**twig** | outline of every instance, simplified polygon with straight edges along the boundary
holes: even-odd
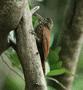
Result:
[[[36,6],[32,9],[31,10],[32,15],[38,10],[40,9],[40,6]]]
[[[66,90],[68,89],[60,82],[56,79],[50,77],[46,77],[46,78],[55,82],[60,85],[60,86]]]

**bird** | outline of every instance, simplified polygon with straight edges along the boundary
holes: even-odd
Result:
[[[51,35],[50,35],[52,30],[53,24],[53,20],[50,18],[42,18],[39,14],[35,15],[40,19],[40,23],[36,26],[35,31],[37,37],[36,40],[37,46],[40,56],[42,67],[44,73],[45,75],[45,62],[48,56],[50,47],[50,39]]]

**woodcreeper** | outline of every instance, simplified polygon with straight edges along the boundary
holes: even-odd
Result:
[[[36,39],[37,45],[38,50],[40,55],[42,66],[44,74],[45,72],[45,61],[49,53],[50,43],[50,32],[52,31],[53,23],[52,19],[50,18],[43,18],[38,14],[35,15],[40,19],[40,22],[35,29],[35,33],[36,33],[38,39]]]

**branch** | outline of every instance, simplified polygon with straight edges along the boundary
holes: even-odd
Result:
[[[51,77],[45,77],[49,80],[51,80],[55,82],[59,85],[65,90],[67,90],[67,88],[60,82],[56,79]]]
[[[38,9],[39,11],[40,7],[41,6],[35,6],[35,7],[31,9],[32,16]]]
[[[73,80],[74,80],[76,70],[78,61],[79,61],[79,57],[83,42],[83,0],[70,0],[69,7],[68,5],[67,12],[64,24],[63,30],[61,34],[61,35],[60,39],[61,38],[60,42],[61,50],[59,55],[60,61],[61,59],[63,63],[62,63],[63,65],[62,66],[69,72],[71,72],[69,73],[65,73],[65,74],[58,76],[57,79],[58,80],[67,88],[66,90],[71,90]],[[66,89],[64,89],[61,87],[57,87],[58,90],[64,90]],[[72,73],[73,74],[69,74],[71,73]]]
[[[23,69],[25,78],[26,86],[26,90],[47,90],[47,88],[44,76],[42,69],[41,63],[39,55],[36,44],[36,41],[34,35],[30,32],[33,32],[32,19],[32,15],[30,11],[29,6],[27,2],[27,0],[26,0],[26,4],[23,16],[23,18],[22,18],[20,23],[16,31],[17,49],[17,53],[21,62]]]

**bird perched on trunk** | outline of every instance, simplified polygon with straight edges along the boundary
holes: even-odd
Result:
[[[38,50],[40,55],[42,66],[44,74],[45,72],[45,61],[49,53],[50,43],[50,33],[52,29],[53,25],[53,22],[51,18],[44,18],[39,15],[40,14],[35,14],[35,16],[37,16],[40,21],[40,22],[35,29],[35,32],[38,39],[36,39],[37,45]]]

